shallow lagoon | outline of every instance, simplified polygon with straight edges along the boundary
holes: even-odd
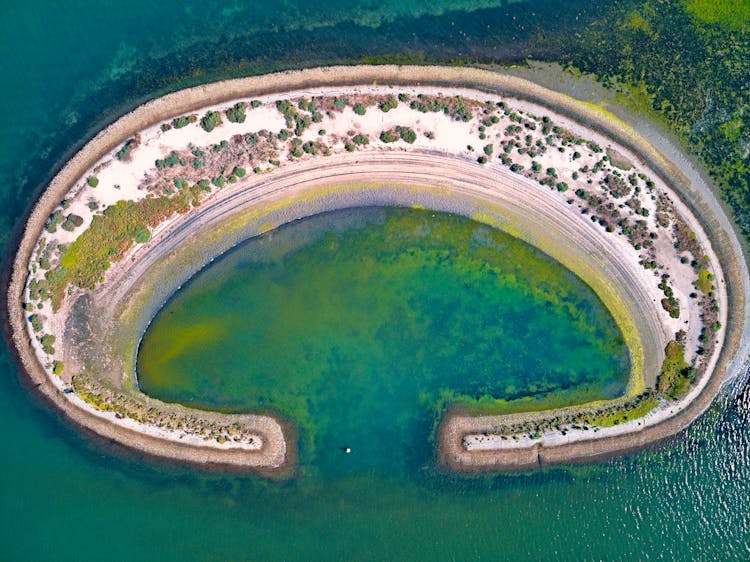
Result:
[[[286,560],[538,560],[747,559],[750,554],[750,390],[719,402],[688,431],[658,449],[595,466],[480,479],[432,478],[423,471],[408,481],[359,477],[316,488],[296,482],[281,486],[238,475],[209,475],[112,453],[39,405],[6,350],[0,350],[0,419],[5,441],[0,489],[0,559],[5,560]],[[512,3],[502,8],[417,17],[425,10],[424,2],[332,2],[329,6],[261,1],[245,5],[214,2],[130,2],[93,10],[91,2],[40,2],[5,2],[0,66],[5,80],[3,112],[7,135],[0,137],[1,235],[5,241],[55,169],[81,140],[146,97],[210,79],[385,54],[444,61],[460,56],[488,62],[522,58],[530,54],[555,59],[555,52],[537,37],[558,31],[563,38],[594,21],[605,3],[576,0]],[[300,32],[268,24],[301,20],[300,9],[309,15]],[[362,27],[351,22],[387,15],[399,13],[378,26]],[[343,25],[327,26],[331,9],[345,19]],[[590,88],[575,87],[578,98]]]
[[[526,399],[523,407],[540,407],[620,396],[628,381],[629,356],[621,335],[608,311],[588,286],[560,264],[525,243],[491,227],[460,216],[421,210],[379,207],[344,210],[303,219],[247,241],[204,269],[168,302],[147,330],[139,352],[138,373],[141,389],[154,397],[204,408],[238,412],[272,410],[295,422],[299,426],[301,463],[306,473],[332,477],[372,471],[391,474],[408,473],[431,463],[434,446],[431,434],[446,405],[458,399],[466,407],[488,406],[491,397],[503,399],[502,408],[514,408],[513,400]],[[342,455],[341,447],[352,446],[352,455]]]

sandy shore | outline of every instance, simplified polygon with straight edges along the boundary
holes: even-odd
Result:
[[[114,267],[93,297],[98,310],[108,310],[108,320],[131,314],[120,304],[129,298],[138,303],[152,301],[124,326],[142,328],[154,306],[206,261],[206,239],[194,253],[205,261],[197,264],[181,252],[211,225],[216,231],[209,254],[217,255],[239,239],[236,231],[218,229],[255,207],[255,227],[245,214],[243,237],[268,226],[269,215],[259,216],[258,209],[265,202],[283,200],[285,212],[272,217],[273,225],[323,210],[366,203],[423,204],[471,214],[489,210],[499,223],[509,223],[521,236],[551,254],[588,281],[598,278],[612,280],[616,287],[610,298],[622,300],[637,323],[643,346],[644,371],[652,384],[669,330],[654,308],[642,304],[652,299],[644,272],[614,237],[604,237],[591,222],[582,221],[565,205],[564,196],[553,193],[540,199],[538,185],[509,173],[499,176],[458,151],[465,139],[455,138],[456,155],[428,154],[426,146],[417,145],[410,153],[366,153],[298,163],[293,167],[221,192],[195,211],[155,230],[153,240],[128,256],[127,267]],[[149,431],[67,398],[60,382],[48,376],[27,334],[21,305],[29,260],[48,217],[70,189],[109,153],[131,136],[174,116],[233,99],[266,96],[282,91],[352,90],[347,84],[392,83],[407,85],[424,82],[447,88],[471,88],[524,97],[530,110],[541,111],[540,102],[571,120],[566,126],[622,142],[621,150],[636,160],[649,164],[666,187],[682,195],[685,178],[633,131],[594,110],[522,80],[471,69],[379,67],[351,67],[340,69],[318,69],[217,83],[172,94],[145,104],[116,122],[85,146],[54,179],[31,214],[16,258],[8,296],[9,313],[20,358],[39,390],[76,422],[108,438],[155,455],[201,463],[249,466],[262,470],[277,470],[287,465],[294,453],[280,423],[271,416],[243,416],[242,423],[257,430],[257,441],[234,447],[179,442],[182,438]],[[726,232],[722,220],[702,216],[695,226],[710,250],[713,241],[720,302],[728,345],[720,345],[705,376],[680,405],[656,411],[636,427],[618,426],[616,430],[542,442],[465,446],[465,437],[484,432],[497,420],[451,416],[441,425],[440,458],[455,469],[507,469],[593,458],[635,448],[677,433],[705,410],[720,387],[728,362],[740,344],[745,315],[726,316],[728,309],[745,310],[745,273],[732,232]],[[171,268],[179,260],[183,265],[174,287],[162,288],[165,293],[146,295],[147,280],[168,263]],[[689,197],[676,203],[684,215],[699,207],[698,192],[684,188]],[[374,182],[391,187],[368,193],[356,187]],[[118,189],[134,194],[133,185],[123,181]],[[443,178],[441,189],[435,191],[435,177]],[[356,173],[351,171],[351,158],[357,159]],[[559,240],[572,240],[576,243],[562,246]],[[181,248],[179,259],[173,250]]]

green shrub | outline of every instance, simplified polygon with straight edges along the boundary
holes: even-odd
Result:
[[[253,108],[257,108],[261,106],[262,104],[263,103],[259,100],[252,100],[250,103],[251,107]]]
[[[702,269],[698,274],[698,278],[696,282],[696,287],[701,291],[706,294],[707,294],[713,290],[713,286],[712,281],[714,280],[714,276],[706,269]]]
[[[149,229],[142,225],[136,225],[134,232],[134,238],[136,243],[142,244],[147,242],[151,239],[151,235]]]
[[[232,172],[232,175],[234,175],[240,178],[244,177],[246,175],[246,171],[245,168],[241,167],[235,167]]]
[[[296,136],[301,136],[306,129],[311,125],[312,120],[309,115],[302,116],[297,114],[294,119],[295,123],[295,127],[294,131]]]
[[[317,154],[320,146],[318,143],[311,141],[307,141],[301,147],[304,153],[315,155]]]
[[[358,115],[365,115],[366,111],[366,106],[362,103],[358,103],[353,106],[353,111]]]
[[[246,110],[247,104],[244,102],[237,102],[234,106],[226,110],[226,116],[229,121],[235,123],[243,123],[246,119]]]
[[[399,140],[399,136],[395,134],[392,131],[388,130],[390,131],[385,131],[381,132],[380,137],[379,137],[382,142],[387,143],[391,143],[395,142]]]
[[[95,188],[98,186],[99,182],[98,178],[94,176],[89,176],[87,179],[87,183],[90,187]]]
[[[292,103],[288,100],[277,100],[276,105],[277,110],[284,116],[286,123],[286,128],[292,128],[294,121],[296,115],[297,117],[297,110]]]
[[[396,130],[402,140],[412,145],[417,139],[417,135],[415,131],[408,127],[397,126]]]
[[[360,134],[358,134],[353,137],[352,138],[352,142],[357,145],[368,145],[370,141],[368,136]]]
[[[64,363],[61,361],[56,360],[54,361],[53,362],[53,374],[58,375],[62,374],[62,373],[64,369]]]
[[[218,126],[222,123],[221,116],[218,111],[208,111],[200,121],[201,127],[207,132],[211,132]]]
[[[50,334],[44,334],[39,340],[45,353],[52,355],[56,352],[53,346],[56,340],[55,336]]]
[[[484,146],[483,150],[485,154],[485,155],[490,156],[492,155],[494,151],[494,147],[493,144],[488,144]]]
[[[660,374],[657,380],[657,390],[663,394],[673,399],[677,398],[686,392],[688,386],[694,376],[693,371],[684,359],[684,345],[675,340],[671,340],[667,345],[665,349],[665,357]]]
[[[28,319],[32,327],[32,329],[36,332],[38,332],[43,328],[40,316],[38,314],[34,314],[30,316],[29,315]]]
[[[176,151],[171,151],[169,155],[163,159],[158,159],[154,162],[157,169],[161,170],[165,168],[171,168],[176,165],[181,164],[182,161],[180,160],[179,155]]]
[[[398,101],[396,97],[390,94],[387,99],[379,104],[379,108],[385,113],[389,111],[398,107]]]
[[[131,138],[126,142],[116,154],[117,159],[121,161],[128,159],[133,149],[137,146],[138,142],[135,138]]]
[[[53,212],[47,222],[45,226],[45,230],[50,233],[55,233],[58,225],[63,219],[62,211],[58,210]]]
[[[172,120],[172,125],[175,129],[179,129],[197,121],[197,115],[190,115],[188,116],[184,116],[178,117]]]
[[[79,216],[74,214],[69,214],[66,218],[61,227],[68,232],[72,232],[75,228],[80,227],[83,223],[83,218]]]

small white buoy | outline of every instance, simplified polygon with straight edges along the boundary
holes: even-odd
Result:
[[[351,453],[351,449],[350,447],[346,447],[343,449],[346,454],[350,454]]]

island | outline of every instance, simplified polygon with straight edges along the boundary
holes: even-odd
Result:
[[[505,231],[547,253],[586,282],[609,309],[630,352],[630,376],[625,394],[615,399],[540,411],[484,403],[482,412],[449,407],[437,429],[436,463],[455,471],[503,471],[594,460],[643,447],[678,433],[704,412],[715,397],[744,336],[747,282],[741,252],[720,211],[703,204],[702,195],[680,170],[634,130],[605,111],[510,75],[471,68],[414,66],[355,66],[303,70],[220,82],[179,91],[145,103],[101,131],[60,170],[31,213],[17,252],[7,297],[16,351],[34,386],[73,422],[108,440],[153,456],[200,464],[252,470],[279,477],[293,475],[296,455],[294,422],[269,412],[230,415],[163,402],[140,392],[135,365],[140,338],[161,305],[200,269],[240,242],[290,222],[330,210],[369,205],[415,207],[459,214]]]

